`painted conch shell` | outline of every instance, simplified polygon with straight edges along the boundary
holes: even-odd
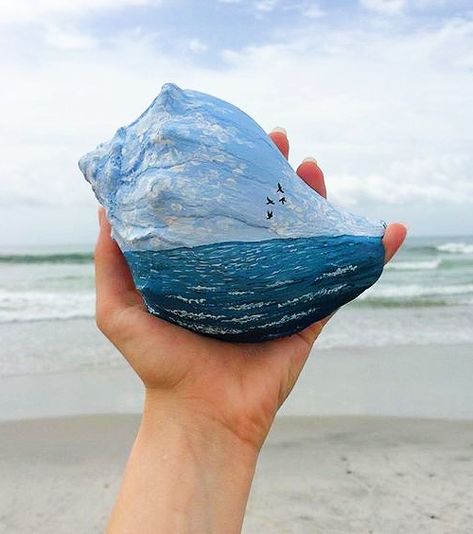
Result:
[[[382,240],[385,226],[335,207],[302,181],[258,124],[238,108],[213,96],[165,84],[161,92],[146,111],[131,124],[118,130],[113,138],[82,158],[79,165],[99,201],[106,209],[115,239],[126,257],[136,285],[150,313],[193,331],[231,341],[256,342],[294,334],[353,299],[375,282],[382,272],[384,255]]]

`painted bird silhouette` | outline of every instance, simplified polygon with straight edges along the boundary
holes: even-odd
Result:
[[[268,220],[272,218],[273,216],[273,211],[267,211],[267,218]]]
[[[268,197],[267,196],[267,200],[266,204],[268,205],[272,204],[270,205],[274,205],[275,204],[273,200]]]
[[[287,198],[283,197],[279,199],[279,202],[283,205],[286,203],[286,199]]]
[[[284,193],[284,190],[283,190],[281,185],[278,181],[278,187],[277,192]]]

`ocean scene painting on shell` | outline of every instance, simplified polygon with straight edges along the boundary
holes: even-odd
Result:
[[[334,206],[300,179],[263,129],[240,109],[222,100],[200,92],[181,89],[173,84],[165,84],[161,92],[146,111],[131,124],[118,130],[113,138],[82,158],[78,165],[106,211],[115,239],[129,264],[135,284],[151,314],[193,331],[229,341],[257,342],[294,334],[354,299],[376,281],[382,272],[384,260],[383,238],[385,225],[381,222],[373,222]]]

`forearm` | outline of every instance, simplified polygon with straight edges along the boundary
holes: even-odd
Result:
[[[112,514],[107,532],[111,534],[182,533],[236,533],[240,532],[257,458],[257,452],[252,446],[243,442],[222,424],[197,413],[161,402],[147,395],[142,422],[128,462],[119,496]]]

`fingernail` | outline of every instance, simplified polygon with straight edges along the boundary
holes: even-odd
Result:
[[[301,162],[304,163],[309,162],[314,164],[318,166],[317,160],[313,157],[307,157]]]
[[[406,223],[397,221],[394,223],[389,223],[392,224],[396,224],[402,226],[406,231],[406,233],[408,229],[408,225]]]
[[[287,138],[287,132],[285,128],[281,127],[276,127],[270,132],[273,133],[281,133],[285,135]]]

